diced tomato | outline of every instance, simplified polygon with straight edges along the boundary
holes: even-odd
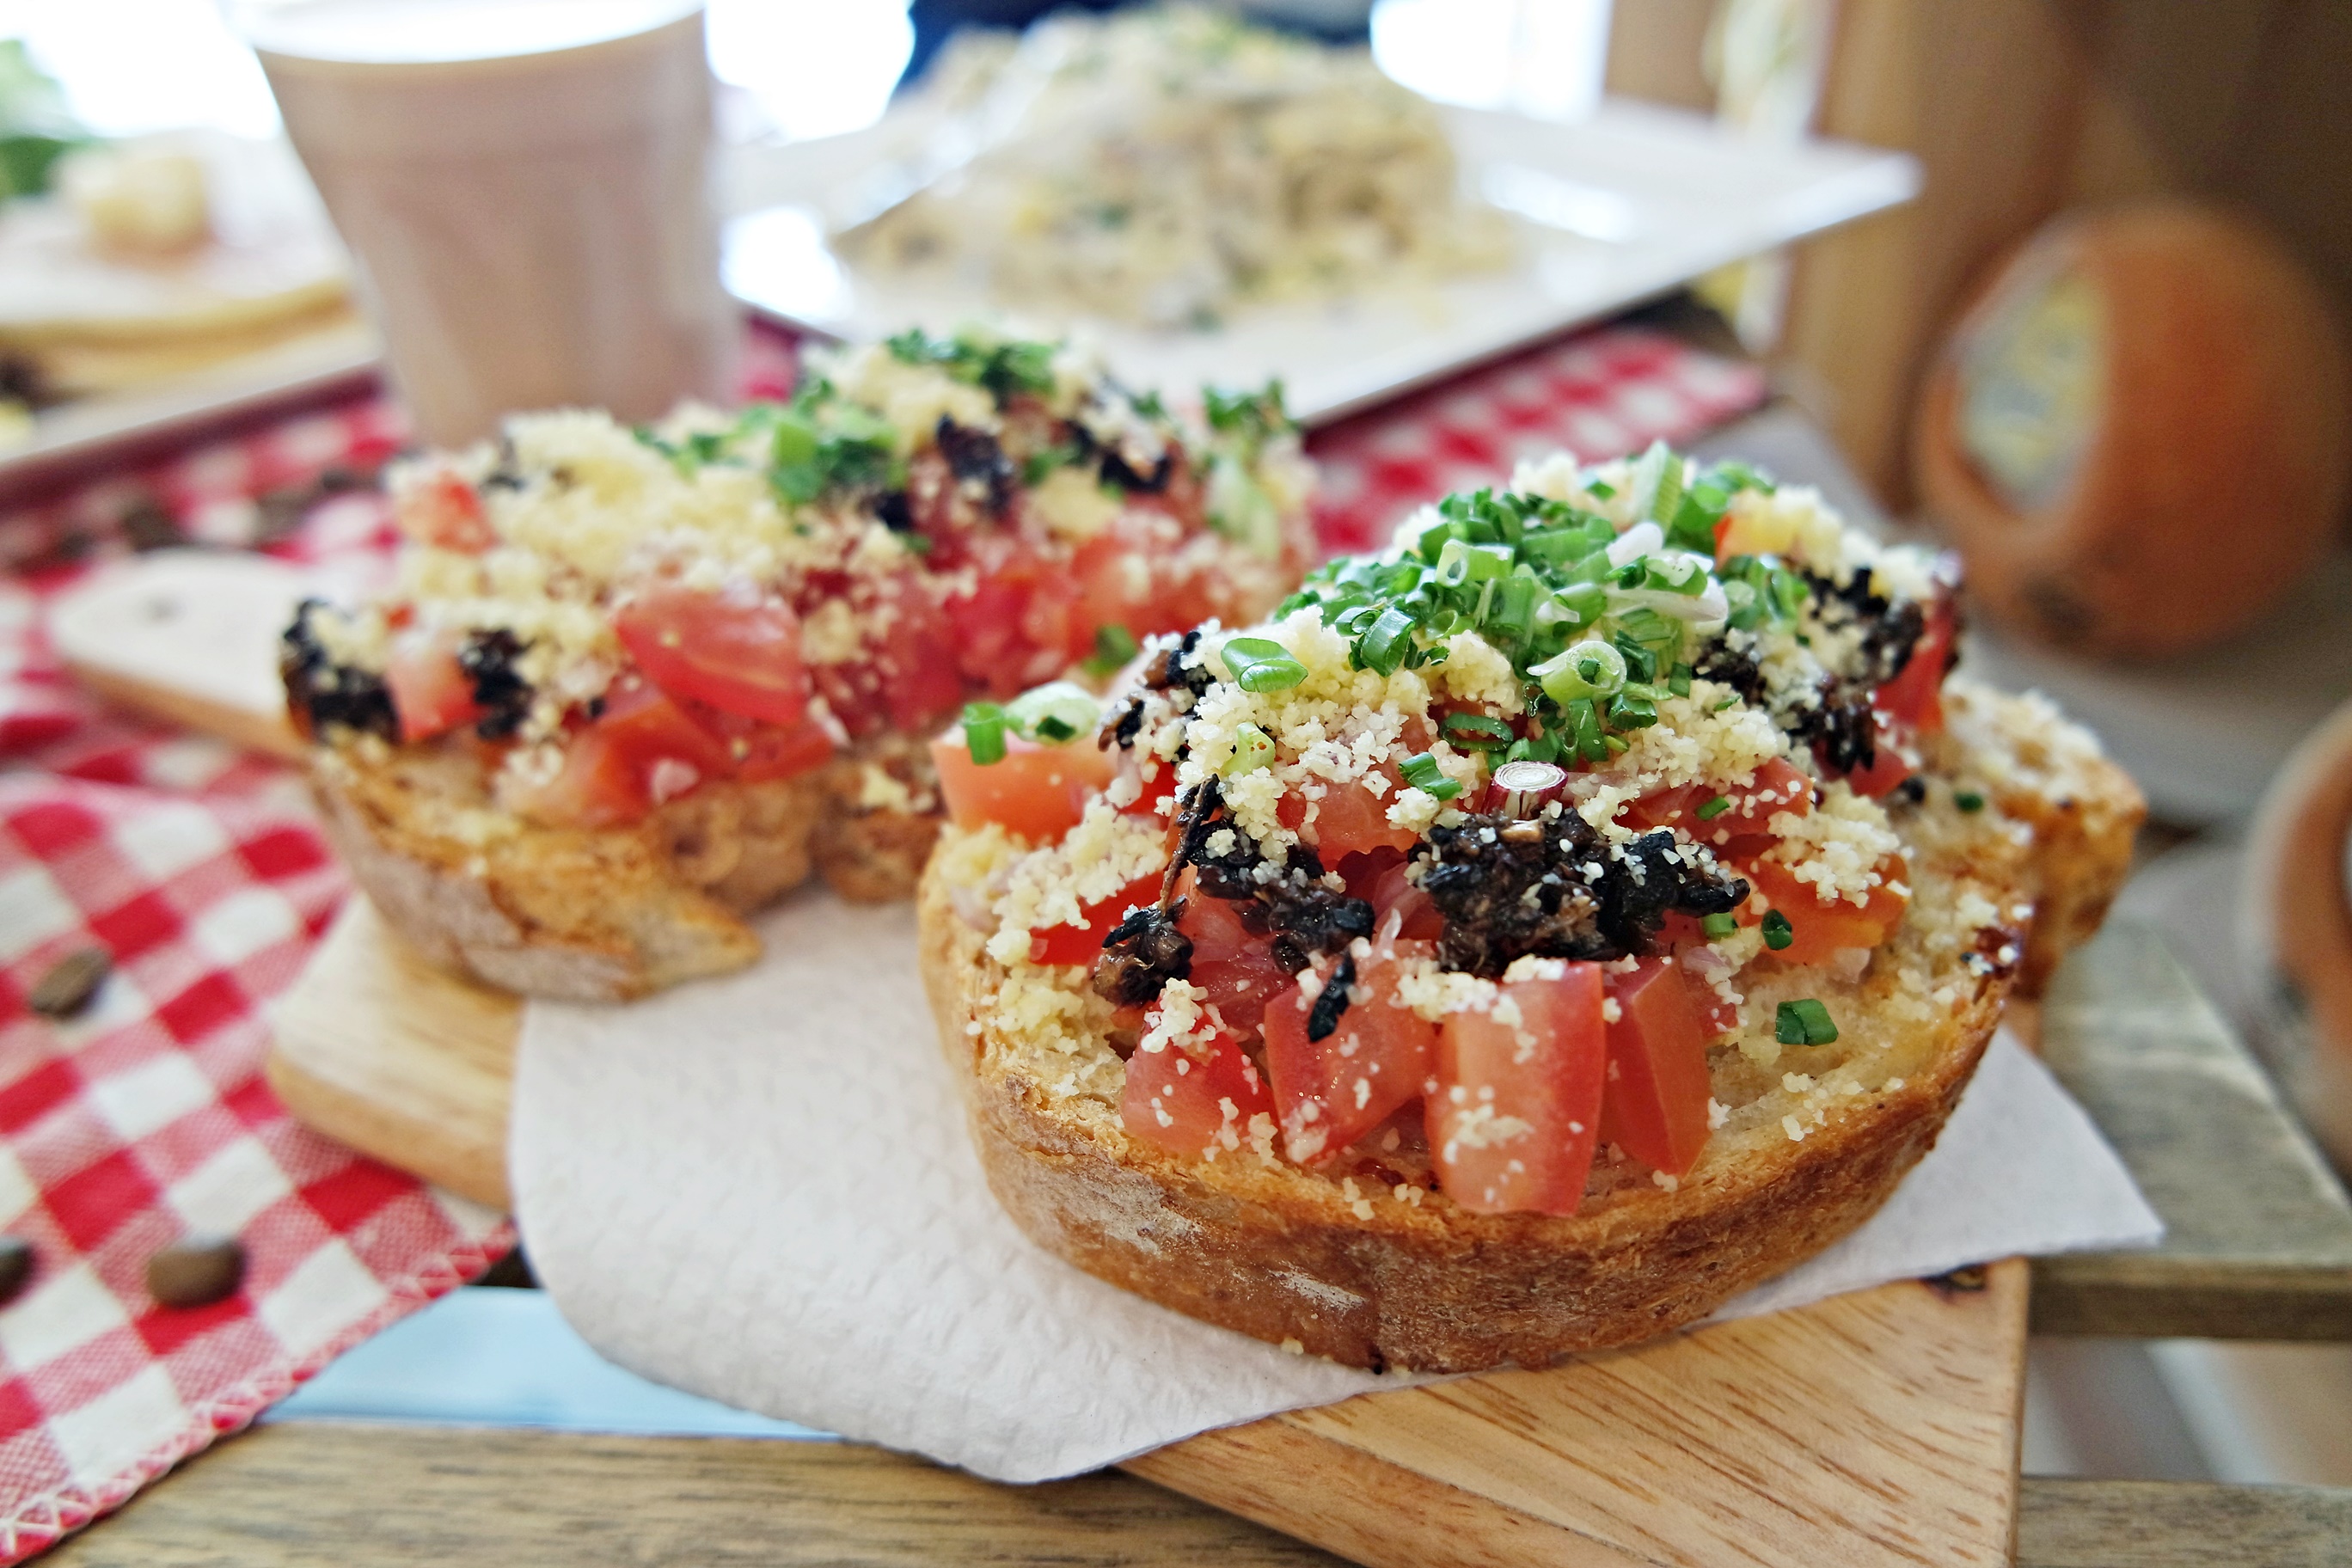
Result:
[[[965,699],[963,681],[958,667],[954,628],[945,613],[911,574],[902,574],[886,598],[887,629],[879,659],[885,702],[892,726],[905,733],[925,732],[954,713]]]
[[[704,778],[723,777],[734,772],[734,758],[726,739],[700,721],[664,690],[648,681],[624,677],[607,695],[604,710],[593,727],[647,772],[665,759],[689,766]]]
[[[1578,1209],[1597,1143],[1606,1063],[1601,969],[1592,963],[1566,963],[1559,976],[1502,983],[1502,994],[1518,1009],[1516,1025],[1480,1012],[1450,1013],[1438,1035],[1434,1091],[1426,1104],[1429,1141],[1441,1187],[1454,1202],[1475,1213],[1535,1212],[1568,1215]]]
[[[982,765],[971,759],[961,724],[931,742],[931,754],[950,815],[959,826],[973,830],[990,821],[1034,842],[1053,841],[1081,820],[1087,797],[1106,788],[1114,775],[1115,763],[1087,738],[1059,745],[1039,744],[1008,733],[1005,737],[1006,754],[995,763]]]
[[[1220,1033],[1201,1060],[1176,1046],[1138,1050],[1129,1058],[1121,1105],[1122,1122],[1130,1135],[1176,1155],[1192,1158],[1240,1147],[1254,1115],[1271,1112],[1274,1104],[1261,1075],[1230,1034]],[[1147,1017],[1156,1023],[1156,1009]]]
[[[1958,616],[1955,598],[1946,593],[1928,609],[1925,628],[1905,666],[1873,693],[1872,703],[1886,718],[1915,734],[1932,735],[1941,731],[1944,722],[1940,694],[1957,630]]]
[[[472,680],[462,669],[448,638],[414,632],[398,639],[383,676],[399,721],[403,742],[414,743],[478,720],[484,711],[475,698]]]
[[[1906,867],[1899,857],[1890,857],[1877,867],[1881,879],[1862,906],[1841,898],[1823,901],[1810,884],[1798,880],[1787,866],[1771,859],[1758,859],[1740,868],[1752,886],[1751,898],[1739,912],[1741,923],[1755,923],[1767,909],[1777,910],[1789,921],[1793,937],[1789,946],[1768,953],[1793,965],[1826,962],[1840,949],[1877,947],[1901,924],[1908,899],[1889,885],[1904,880]]]
[[[562,769],[548,784],[511,795],[504,803],[528,818],[553,827],[599,828],[632,822],[644,816],[652,804],[640,765],[609,736],[593,726],[572,735],[564,749]]]
[[[1139,752],[1127,752],[1118,765],[1121,772],[1133,769],[1140,789],[1136,798],[1121,809],[1129,813],[1150,815],[1157,814],[1160,803],[1173,797],[1177,789],[1176,765],[1172,762],[1154,756],[1147,757]]]
[[[1178,893],[1185,904],[1177,927],[1194,945],[1189,982],[1207,993],[1204,1005],[1214,1005],[1227,1024],[1248,1037],[1260,1032],[1268,1002],[1294,987],[1294,977],[1273,959],[1268,937],[1250,933],[1233,903],[1200,892],[1189,868],[1179,881]]]
[[[1743,785],[1686,784],[1654,793],[1627,804],[1621,815],[1627,824],[1642,831],[1662,826],[1679,827],[1702,843],[1723,844],[1737,838],[1766,834],[1772,816],[1785,811],[1803,817],[1811,811],[1811,779],[1783,758],[1773,757],[1759,764],[1750,781]],[[1698,808],[1719,797],[1729,801],[1728,807],[1710,816],[1700,816]]]
[[[1092,964],[1101,954],[1104,939],[1124,918],[1130,908],[1157,903],[1163,874],[1155,872],[1133,881],[1108,899],[1082,907],[1080,924],[1060,924],[1032,931],[1031,956],[1034,964]]]
[[[1398,935],[1407,939],[1434,941],[1444,933],[1444,921],[1433,900],[1408,877],[1409,860],[1396,850],[1383,849],[1363,856],[1349,856],[1342,863],[1342,873],[1349,877],[1350,895],[1363,898],[1374,907],[1374,931],[1386,931],[1391,913],[1397,917]],[[1365,861],[1381,861],[1377,874],[1363,879],[1365,886],[1359,891],[1359,878],[1348,870],[1350,866]]]
[[[1606,1026],[1608,1068],[1600,1123],[1601,1141],[1616,1142],[1646,1165],[1677,1177],[1689,1172],[1707,1140],[1709,1091],[1706,1027],[1690,979],[1675,963],[1655,957],[1642,959],[1633,973],[1606,975],[1607,995],[1617,1003],[1619,1016]]]
[[[498,543],[497,536],[486,516],[478,493],[458,475],[445,468],[401,497],[397,522],[404,536],[423,544],[467,553],[479,553]]]
[[[992,696],[1009,696],[1023,689],[1031,656],[1020,635],[1019,622],[1027,597],[1028,577],[1008,574],[982,574],[970,593],[950,597],[941,608],[952,626],[958,661],[962,672]]]
[[[1386,847],[1408,851],[1419,841],[1415,831],[1390,825],[1386,814],[1398,791],[1392,786],[1385,796],[1375,797],[1370,791],[1353,784],[1331,785],[1317,803],[1311,821],[1305,821],[1301,836],[1317,848],[1328,866],[1343,856]]]
[[[1843,776],[1855,793],[1866,798],[1879,798],[1890,793],[1915,771],[1903,756],[1898,747],[1898,737],[1890,724],[1882,718],[1878,723],[1876,741],[1873,762],[1866,767],[1854,769]]]
[[[1075,629],[1085,644],[1071,650],[1074,658],[1090,653],[1097,630],[1107,626],[1123,626],[1137,640],[1157,633],[1184,630],[1215,613],[1198,572],[1180,575],[1171,562],[1182,537],[1181,525],[1163,511],[1130,505],[1076,553],[1068,571],[1082,590]]]
[[[802,660],[799,621],[789,606],[778,601],[664,585],[648,589],[621,606],[614,616],[614,632],[647,678],[674,696],[789,728],[799,724],[805,714],[810,686]]]
[[[835,742],[830,733],[812,718],[791,729],[755,723],[740,739],[740,754],[734,759],[734,775],[748,783],[768,782],[798,775],[824,764],[835,755]]]
[[[1318,1041],[1307,1037],[1314,1005],[1302,984],[1268,1005],[1264,1020],[1266,1061],[1288,1158],[1301,1164],[1312,1164],[1340,1152],[1426,1089],[1437,1029],[1395,998],[1401,963],[1431,952],[1430,943],[1401,942],[1363,965],[1356,978],[1364,998],[1345,1007],[1333,1031]],[[1320,966],[1327,979],[1334,970],[1328,964]]]

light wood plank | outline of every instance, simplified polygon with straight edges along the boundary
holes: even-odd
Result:
[[[2027,1277],[2014,1261],[1988,1269],[1973,1290],[1902,1283],[1764,1318],[1730,1323],[1542,1373],[1508,1373],[1366,1398],[1191,1440],[1129,1464],[1135,1472],[1384,1568],[1420,1564],[1702,1565],[1734,1562],[1804,1568],[1889,1562],[2005,1564],[2014,1500]],[[1386,1519],[1402,1477],[1453,1489],[1444,1529],[1405,1538]],[[1319,1486],[1306,1489],[1268,1482],[1298,1461],[1282,1429],[1311,1436]],[[2007,1346],[2007,1374],[1987,1376],[1987,1347]],[[1488,1500],[1490,1510],[1464,1510],[1463,1498]]]
[[[2252,1339],[2352,1339],[2352,1205],[2315,1146],[2281,1103],[2274,1087],[2152,931],[2117,921],[2061,970],[2042,1009],[2043,1058],[2110,1138],[2168,1228],[2162,1247],[2153,1250],[2042,1259],[2034,1267],[2033,1325],[2038,1332]]]
[[[505,1155],[514,1052],[522,1010],[516,997],[470,983],[428,963],[391,933],[364,896],[352,894],[299,981],[271,1012],[275,1045],[267,1068],[269,1083],[299,1120],[338,1140],[469,1198],[502,1210],[510,1207]]]
[[[42,1560],[59,1568],[289,1568],[331,1562],[348,1568],[441,1568],[451,1563],[496,1563],[513,1568],[713,1568],[826,1563],[867,1568],[965,1568],[1009,1563],[1053,1563],[1067,1568],[1144,1568],[1213,1563],[1237,1568],[1313,1568],[1332,1557],[1142,1481],[1108,1472],[1035,1488],[1001,1488],[908,1458],[853,1446],[740,1439],[690,1439],[309,1423],[271,1426],[227,1441]],[[2021,1489],[2018,1568],[2339,1568],[2352,1536],[2352,1489],[2027,1479]]]
[[[1110,1472],[1032,1488],[1001,1487],[903,1456],[849,1445],[778,1440],[610,1437],[553,1433],[292,1423],[264,1427],[221,1445],[44,1560],[61,1568],[442,1568],[452,1563],[498,1563],[512,1568],[772,1568],[801,1563],[878,1568],[1041,1563],[1147,1568],[1314,1568],[1335,1561],[1321,1552],[1144,1482]]]
[[[2352,1558],[2352,1490],[2319,1488],[2029,1479],[2024,1484],[2018,1552],[2019,1568],[2339,1568]]]

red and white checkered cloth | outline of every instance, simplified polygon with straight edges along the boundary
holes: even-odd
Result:
[[[20,1560],[119,1503],[176,1461],[250,1419],[344,1349],[482,1269],[513,1243],[503,1221],[295,1126],[262,1079],[266,1005],[292,983],[345,891],[287,768],[215,742],[108,711],[68,684],[40,635],[39,603],[86,568],[49,566],[0,583],[0,1227],[34,1244],[39,1268],[27,1292],[0,1310],[0,1564]],[[1465,485],[1501,482],[1516,458],[1564,447],[1589,459],[1690,436],[1761,400],[1760,375],[1650,332],[1617,328],[1548,346],[1318,434],[1309,445],[1325,471],[1324,534],[1335,549],[1376,540],[1409,508]],[[226,544],[253,537],[259,495],[307,483],[332,465],[372,469],[405,437],[397,411],[372,397],[194,450],[137,475],[114,477],[0,522],[0,562],[55,561],[63,541],[100,556],[121,548],[115,523],[134,500],[153,500],[194,537]],[[142,1271],[153,1250],[194,1230],[238,1234],[250,1259],[241,1292],[213,1308],[164,1310],[147,1299]],[[381,499],[357,492],[325,500],[276,552],[304,559],[389,551],[391,536]],[[94,944],[112,953],[116,969],[84,1016],[57,1024],[30,1014],[26,993],[60,956]],[[774,395],[790,384],[789,343],[756,337],[749,389]]]

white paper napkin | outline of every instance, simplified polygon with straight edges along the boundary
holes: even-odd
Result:
[[[751,970],[619,1009],[534,1004],[525,1013],[509,1155],[518,1215],[535,1270],[569,1321],[601,1352],[644,1375],[746,1408],[935,1458],[1000,1480],[1037,1481],[1096,1468],[1201,1431],[1399,1384],[1203,1325],[1085,1276],[1032,1246],[990,1198],[915,972],[912,910],[855,908],[821,894],[792,900],[763,923],[767,957]],[[1997,1042],[1939,1143],[1870,1223],[1834,1249],[1727,1306],[1727,1315],[1780,1310],[1849,1289],[2006,1256],[2148,1243],[2162,1230],[2112,1151],[2038,1062],[2004,1037]]]

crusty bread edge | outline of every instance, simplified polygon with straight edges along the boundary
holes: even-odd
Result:
[[[1033,1086],[1014,1076],[983,1077],[973,1025],[994,978],[962,941],[946,888],[929,877],[919,902],[919,944],[927,990],[967,1098],[975,1142],[994,1194],[1031,1238],[1079,1268],[1198,1318],[1351,1365],[1441,1371],[1546,1365],[1570,1353],[1640,1341],[1702,1318],[1730,1297],[1821,1251],[1861,1225],[1933,1143],[1998,1025],[2004,982],[1988,976],[1950,1018],[1953,1037],[1930,1067],[1867,1110],[1706,1182],[1634,1194],[1590,1216],[1476,1215],[1438,1200],[1418,1207],[1383,1201],[1370,1222],[1357,1215],[1337,1184],[1294,1172],[1186,1162],[1129,1142],[1117,1150],[1054,1115]]]

